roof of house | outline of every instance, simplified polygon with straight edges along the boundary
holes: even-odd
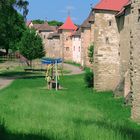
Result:
[[[27,21],[26,24],[27,27],[33,22],[31,21]]]
[[[129,2],[125,4],[123,8],[116,14],[116,17],[118,17],[124,14],[125,13],[125,9],[129,6],[131,5],[131,0]]]
[[[38,28],[42,25],[40,24],[33,24],[33,28],[37,30],[38,30]]]
[[[52,39],[57,37],[58,39],[60,36],[61,35],[57,32],[53,32],[55,33],[50,33],[48,37],[48,39]]]
[[[78,28],[78,30],[72,33],[72,36],[81,36],[81,28],[82,27]]]
[[[92,9],[103,10],[118,11],[119,11],[129,2],[131,1],[129,0],[102,0]]]
[[[50,26],[46,21],[44,24],[40,24],[40,26],[38,25],[37,24],[38,28],[37,30],[42,31],[55,31],[56,29],[56,27],[54,26]]]
[[[94,20],[94,16],[92,11],[91,11],[87,19],[82,23],[81,27],[84,28],[90,28],[91,26],[91,22],[95,21]]]
[[[68,16],[65,22],[62,26],[59,27],[59,30],[76,30],[77,28],[76,24],[75,26],[73,22],[74,21],[72,21],[70,16]]]

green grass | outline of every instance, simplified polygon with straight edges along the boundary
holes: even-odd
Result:
[[[64,63],[73,65],[74,66],[80,67],[81,65],[81,64],[71,61],[65,61]]]
[[[140,140],[140,126],[130,120],[130,108],[123,106],[123,99],[114,99],[111,92],[97,93],[91,89],[86,88],[83,80],[84,75],[78,75],[76,76],[68,76],[61,78],[61,85],[65,88],[57,92],[54,90],[50,91],[46,90],[46,84],[43,78],[33,77],[15,80],[12,85],[0,91],[0,117],[3,123],[0,128],[0,139],[3,140]]]

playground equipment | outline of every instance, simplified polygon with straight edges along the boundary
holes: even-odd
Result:
[[[41,60],[42,64],[48,65],[47,66],[47,67],[45,79],[47,81],[48,89],[50,89],[55,88],[57,92],[58,88],[59,90],[59,86],[58,79],[59,81],[58,68],[58,64],[62,63],[63,62],[61,58],[54,59],[52,58],[44,58]],[[55,74],[54,72],[55,70]]]

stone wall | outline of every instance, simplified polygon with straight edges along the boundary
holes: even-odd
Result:
[[[133,99],[132,114],[132,118],[137,121],[140,122],[140,1],[138,0],[132,0],[132,12],[131,10],[132,16],[132,24],[131,29],[132,29],[130,33],[131,35],[131,47],[130,53],[131,55],[130,60],[131,68],[130,66],[131,72],[131,88],[133,95]]]
[[[91,28],[84,28],[83,30],[82,28],[81,37],[81,44],[82,48],[81,53],[81,62],[82,66],[86,66],[91,67],[91,65],[89,61],[88,53],[88,49],[91,43]]]
[[[60,38],[51,38],[53,39],[48,39],[48,41],[46,51],[46,56],[50,58],[62,58],[62,47]]]
[[[119,46],[120,39],[119,38],[119,33],[115,16],[116,13],[112,11],[104,11],[94,10],[95,14],[94,33],[94,42],[95,46],[94,51],[94,86],[96,90],[101,91],[111,90],[115,90],[115,89],[119,83],[120,79],[120,70],[119,72],[120,65]]]
[[[60,36],[60,37],[62,44],[63,48],[62,53],[64,60],[65,61],[72,61],[72,41],[71,34],[72,36],[72,31],[68,30],[63,30]]]
[[[44,48],[47,56],[47,49],[48,43],[48,39],[47,39],[50,33],[54,33],[52,32],[46,31],[42,31],[37,33],[40,35],[41,39],[42,37]]]
[[[80,64],[81,62],[81,37],[79,36],[73,36],[72,39],[72,45],[73,59],[71,59],[75,62]]]
[[[131,9],[130,5],[126,7],[125,12],[123,15],[116,17],[116,19],[120,35],[119,51],[120,59],[120,76],[121,74],[120,85],[118,86],[122,87],[123,85],[123,88],[120,88],[120,92],[122,92],[118,95],[121,95],[125,97],[127,97],[130,92],[130,64],[129,66],[130,62],[130,39],[131,23]]]

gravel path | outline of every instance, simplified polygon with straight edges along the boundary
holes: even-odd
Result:
[[[70,70],[71,72],[67,74],[64,75],[75,75],[84,73],[84,71],[77,66],[76,66],[69,64],[64,63],[64,65],[63,65],[65,70]]]
[[[67,70],[72,71],[69,73],[64,75],[75,75],[84,73],[84,71],[82,71],[79,67],[68,64],[64,64],[64,69]],[[16,78],[12,78],[4,77],[6,78],[2,77],[2,79],[0,76],[0,90],[10,85]]]
[[[0,89],[2,89],[6,87],[12,83],[14,79],[8,78],[0,78]]]

